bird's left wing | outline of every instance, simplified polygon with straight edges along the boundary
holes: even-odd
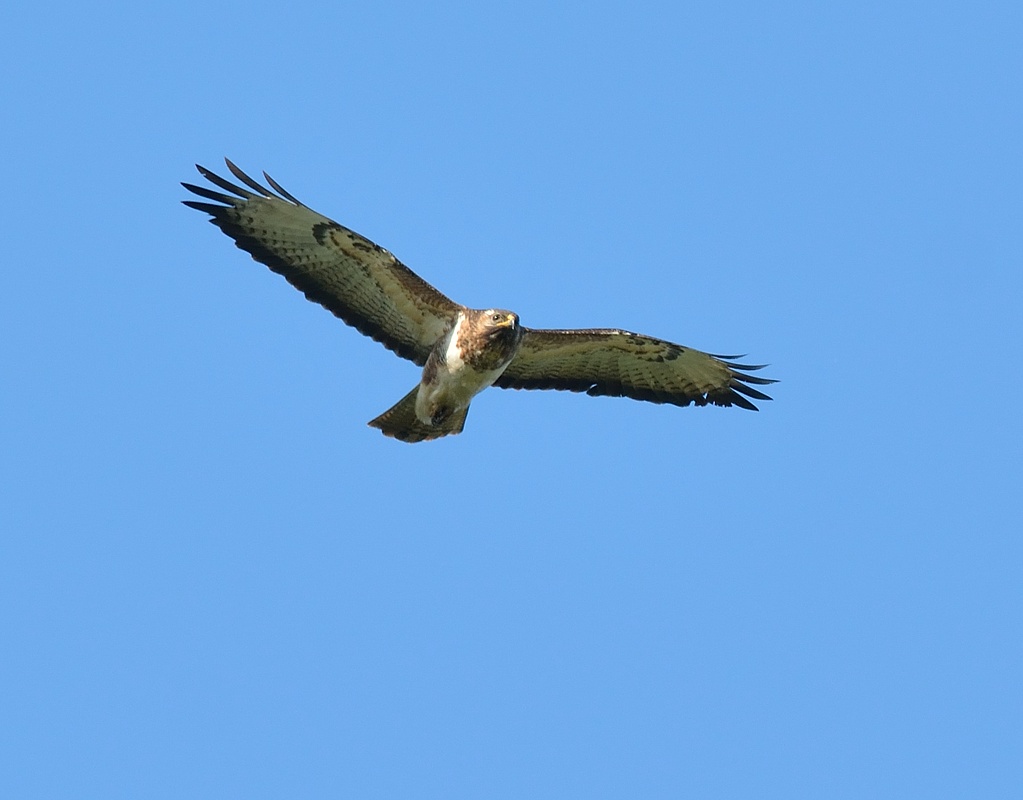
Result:
[[[525,389],[551,389],[584,392],[592,396],[622,396],[656,403],[737,406],[751,410],[758,409],[748,398],[767,401],[772,398],[749,385],[767,385],[776,381],[747,374],[763,366],[733,363],[738,356],[717,356],[651,337],[615,329],[567,330],[539,330],[525,328],[518,353],[494,385],[504,388]]]
[[[286,278],[310,300],[320,304],[364,334],[376,340],[403,357],[423,366],[432,348],[456,317],[459,306],[403,265],[391,253],[358,234],[306,207],[264,173],[274,192],[255,181],[227,160],[228,169],[246,188],[239,186],[198,165],[199,173],[223,192],[184,182],[183,187],[211,202],[184,201],[185,205],[210,214],[212,222],[255,259]]]

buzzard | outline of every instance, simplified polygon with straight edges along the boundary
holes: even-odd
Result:
[[[419,442],[462,432],[471,399],[487,387],[566,390],[594,395],[621,396],[658,403],[733,406],[757,411],[750,399],[772,399],[754,387],[775,381],[747,374],[764,366],[734,363],[740,356],[713,355],[666,341],[618,329],[549,330],[524,328],[514,312],[496,308],[473,309],[457,304],[419,277],[383,248],[302,204],[264,172],[269,189],[226,160],[228,169],[243,186],[239,186],[196,164],[199,173],[218,189],[183,183],[184,188],[209,202],[183,201],[185,205],[210,215],[210,220],[247,252],[339,318],[422,368],[421,381],[398,403],[368,424],[404,442]]]

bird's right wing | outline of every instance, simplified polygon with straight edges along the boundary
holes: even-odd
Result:
[[[235,241],[236,245],[285,278],[310,299],[401,356],[423,366],[433,346],[453,322],[460,307],[397,260],[391,253],[352,231],[306,207],[264,173],[275,194],[227,161],[228,168],[247,188],[243,188],[198,165],[199,173],[222,191],[186,183],[182,186],[210,202],[182,201],[188,206],[211,215],[211,222]]]

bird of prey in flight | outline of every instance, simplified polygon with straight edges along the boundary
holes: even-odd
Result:
[[[241,186],[197,165],[198,172],[216,189],[183,182],[183,186],[204,201],[186,200],[185,205],[211,215],[209,219],[240,247],[345,322],[422,368],[421,379],[403,399],[368,424],[404,442],[419,442],[462,432],[471,399],[487,387],[564,390],[684,406],[709,404],[758,410],[751,400],[772,399],[755,387],[775,382],[749,373],[764,366],[735,363],[740,356],[713,355],[663,340],[618,329],[533,329],[521,325],[517,314],[501,308],[473,309],[454,302],[405,266],[389,252],[360,235],[305,206],[265,173],[268,189],[227,160],[227,167]]]

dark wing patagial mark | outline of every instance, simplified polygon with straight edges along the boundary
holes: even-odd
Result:
[[[185,205],[211,215],[211,222],[233,239],[238,247],[288,280],[312,301],[318,303],[349,324],[400,355],[422,366],[435,343],[445,333],[461,308],[397,260],[391,253],[356,233],[306,207],[263,173],[277,194],[250,177],[228,160],[226,165],[243,188],[198,165],[198,172],[220,191],[184,182],[183,187],[209,202],[183,201]]]
[[[768,385],[776,381],[747,374],[763,366],[733,363],[736,356],[717,356],[651,337],[615,329],[563,330],[539,330],[525,328],[519,353],[494,385],[504,388],[525,389],[548,389],[584,392],[592,396],[621,396],[657,403],[732,406],[753,410],[758,409],[748,398],[767,401],[772,398],[749,385]]]

